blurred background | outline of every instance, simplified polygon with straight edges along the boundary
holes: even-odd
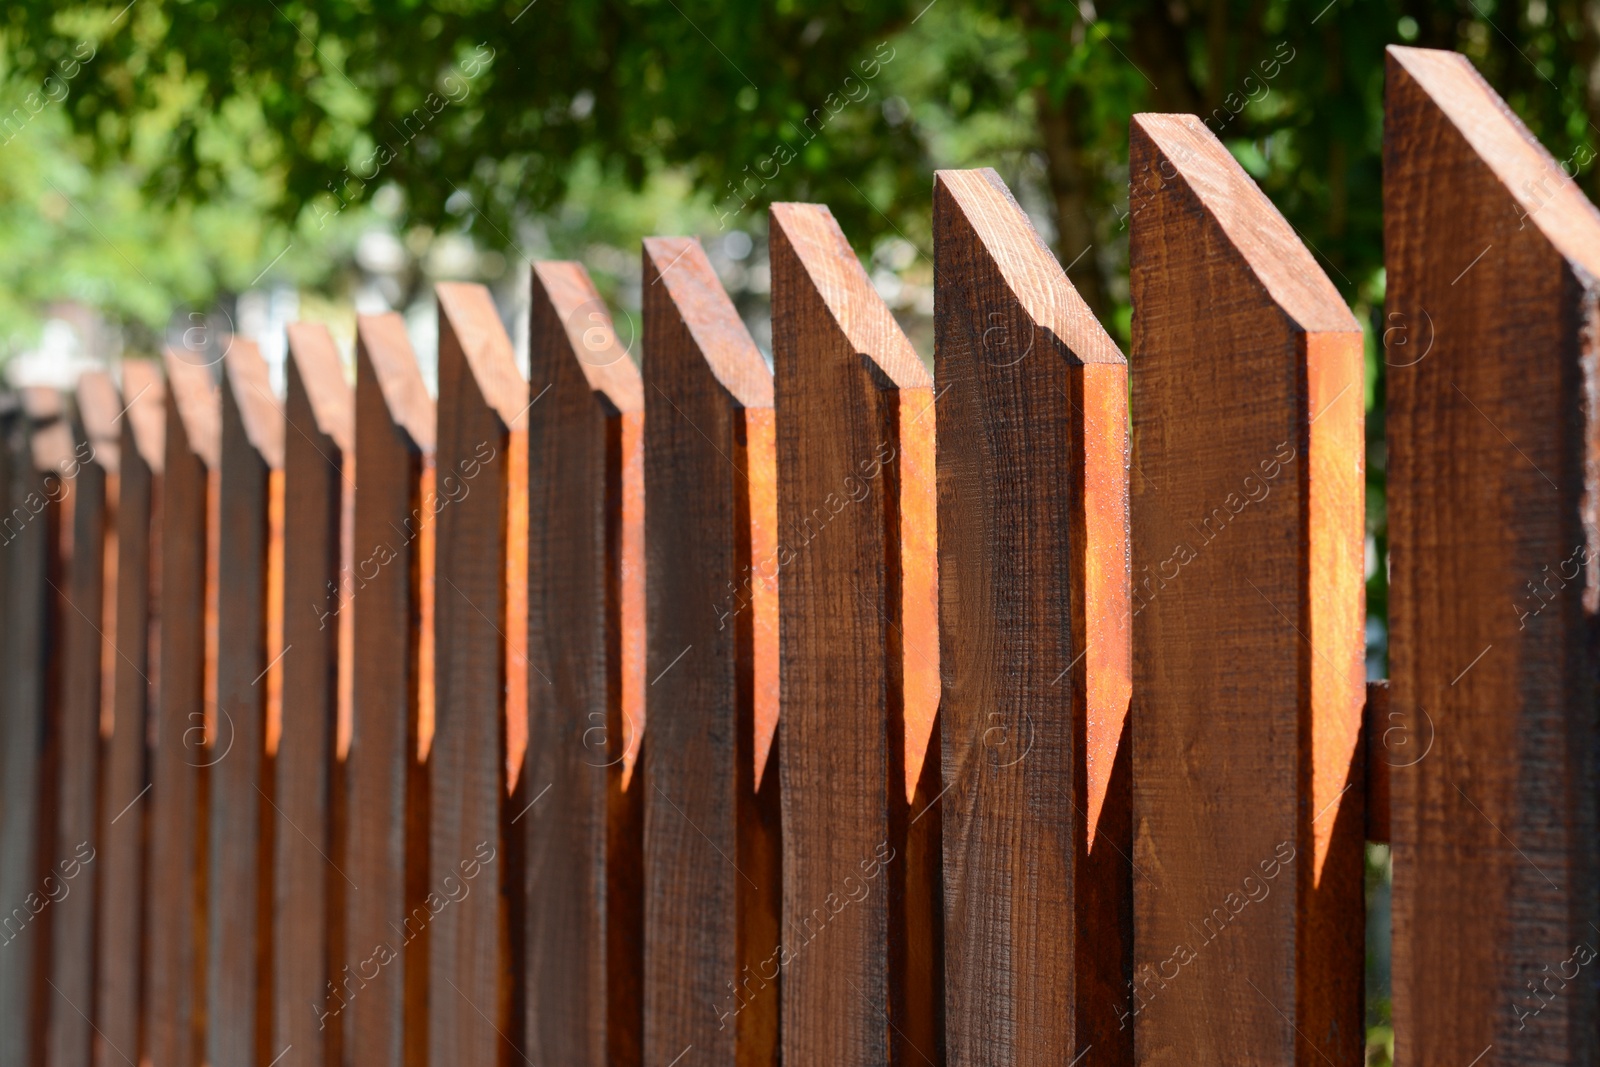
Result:
[[[1037,0],[1009,5],[968,0],[776,0],[766,3],[690,0],[266,0],[136,0],[105,5],[11,0],[0,18],[0,359],[11,382],[70,385],[80,371],[228,330],[259,339],[281,385],[284,324],[297,319],[324,321],[349,350],[357,312],[402,310],[426,364],[436,337],[431,282],[466,278],[490,285],[512,336],[523,346],[530,260],[581,259],[614,309],[624,344],[636,337],[642,235],[697,234],[763,350],[771,350],[765,208],[778,198],[827,202],[924,359],[932,361],[930,191],[935,168],[995,166],[1115,338],[1128,345],[1126,131],[1135,111],[1199,113],[1294,225],[1368,330],[1370,674],[1385,675],[1386,577],[1381,159],[1384,44],[1405,43],[1463,51],[1593,198],[1600,103],[1600,0]],[[1388,854],[1374,846],[1369,865],[1369,1062],[1388,1063]]]

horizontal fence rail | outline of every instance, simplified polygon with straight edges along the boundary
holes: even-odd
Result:
[[[1129,140],[1131,351],[1118,350],[994,170],[939,171],[933,187],[934,355],[920,359],[825,205],[771,206],[772,360],[766,362],[695,239],[646,238],[637,352],[580,263],[534,263],[526,380],[488,289],[439,284],[436,399],[398,315],[358,316],[352,374],[323,326],[291,325],[281,398],[254,342],[232,336],[82,376],[72,394],[30,387],[0,398],[0,1066],[832,1065],[1361,1064],[1364,1050],[1365,842],[1392,844],[1396,1061],[1415,1064],[1592,1063],[1600,1039],[1592,973],[1600,931],[1593,624],[1600,601],[1596,356],[1600,214],[1460,55],[1389,50],[1384,185],[1393,682],[1365,680],[1365,394],[1363,332],[1308,248],[1218,139],[1193,115],[1135,115]]]

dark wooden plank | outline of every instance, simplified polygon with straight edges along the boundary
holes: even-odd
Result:
[[[862,269],[827,207],[776,203],[771,213],[778,517],[790,554],[779,571],[782,705],[780,759],[782,778],[785,971],[782,984],[783,1060],[851,1064],[943,1062],[943,996],[939,949],[942,892],[939,879],[938,751],[929,752],[936,725],[939,652],[934,574],[932,380]]]
[[[939,171],[935,183],[937,409],[943,699],[946,1003],[951,1064],[1057,1064],[1081,1055],[1104,1064],[1131,1064],[1133,1029],[1122,1020],[1131,955],[1131,808],[1128,712],[1131,663],[1127,515],[1127,370],[1125,358],[1094,318],[995,171]]]
[[[158,615],[158,697],[151,743],[150,867],[146,908],[145,1028],[148,1051],[153,1064],[198,1067],[204,1060],[207,873],[206,768],[215,755],[206,743],[208,709],[214,706],[217,484],[220,477],[220,404],[212,371],[189,351],[168,349],[163,360],[167,380],[164,459],[159,516]]]
[[[1355,320],[1291,228],[1210,131],[1194,116],[1137,115],[1131,125],[1131,180],[1139,198],[1131,229],[1133,321],[1133,721],[1135,968],[1129,1005],[1140,1064],[1239,1062],[1348,1065],[1362,1062],[1363,844],[1361,721],[1364,687],[1362,338]]]
[[[56,726],[61,703],[61,589],[66,584],[64,547],[72,522],[74,443],[56,390],[23,389],[22,411],[11,427],[9,512],[3,517],[5,562],[5,695],[3,761],[4,802],[0,818],[0,963],[0,1065],[30,1067],[46,1062],[51,1001],[60,999],[50,992],[53,926],[59,904],[85,881],[83,855],[59,856],[55,830],[59,800],[60,732]]]
[[[1388,321],[1408,331],[1404,357],[1390,347],[1388,420],[1391,552],[1391,719],[1432,751],[1393,773],[1393,981],[1397,1060],[1414,1063],[1576,1064],[1594,1062],[1597,1054],[1594,977],[1571,978],[1595,956],[1597,900],[1593,617],[1597,607],[1596,442],[1597,283],[1600,273],[1600,214],[1554,160],[1461,55],[1394,47],[1387,65],[1384,194]]]
[[[439,314],[437,457],[439,491],[452,502],[438,512],[436,631],[437,701],[430,752],[430,892],[453,899],[429,924],[429,1056],[432,1063],[506,1064],[520,1060],[522,1006],[514,998],[511,904],[522,888],[508,832],[526,744],[526,553],[511,548],[527,543],[527,384],[517,371],[513,349],[485,287],[450,282],[436,286]]]
[[[777,1064],[782,873],[779,777],[772,751],[779,714],[778,663],[776,466],[772,376],[697,241],[685,238],[647,238],[644,243],[643,320],[645,396],[651,412],[645,424],[646,544],[649,743],[644,757],[645,844],[644,1062],[754,1067]]]
[[[68,459],[71,519],[59,548],[63,575],[50,583],[58,602],[60,643],[50,650],[60,672],[60,700],[50,728],[56,735],[55,800],[49,855],[94,862],[102,845],[96,825],[98,803],[105,561],[108,497],[114,506],[115,482],[120,465],[113,424],[122,403],[113,382],[101,371],[80,376],[76,392],[75,417],[71,422],[73,452]],[[78,877],[53,908],[48,1007],[47,1064],[76,1066],[86,1063],[91,1055],[95,897],[97,876]]]
[[[436,493],[434,474],[435,412],[398,313],[358,319],[354,462],[360,475],[356,488],[352,559],[332,609],[354,620],[353,721],[346,766],[348,797],[347,873],[360,890],[347,896],[346,960],[355,964],[356,980],[340,977],[318,1010],[341,1017],[351,1061],[359,1048],[361,1063],[379,1067],[421,1067],[427,1051],[428,818],[424,726],[430,737],[433,708],[433,544],[436,514],[447,500]]]
[[[286,1050],[271,1044],[273,854],[277,822],[273,759],[281,729],[268,695],[282,654],[273,647],[272,600],[273,510],[281,508],[284,437],[283,414],[270,390],[266,365],[254,343],[234,337],[222,362],[216,730],[210,733],[207,943],[207,1059],[210,1067],[264,1067]]]
[[[528,673],[529,754],[526,811],[512,812],[526,838],[527,1055],[535,1062],[627,1067],[640,1063],[642,936],[640,897],[643,806],[634,770],[643,733],[643,582],[642,389],[638,371],[614,337],[609,314],[581,264],[544,262],[534,264],[530,318],[530,388],[537,396],[528,417],[529,576]]]
[[[343,868],[340,767],[336,751],[339,713],[341,615],[328,613],[328,590],[338,588],[343,560],[344,497],[351,474],[354,424],[353,398],[331,336],[322,325],[299,323],[289,326],[283,441],[284,510],[294,521],[283,548],[282,719],[274,761],[274,897],[272,907],[272,1053],[291,1048],[297,1063],[338,1064],[341,1058],[341,1018],[320,1008],[344,963],[343,922],[347,897],[359,887]]]
[[[142,1028],[145,879],[151,788],[147,759],[155,670],[150,656],[155,600],[153,553],[159,550],[158,522],[165,443],[165,388],[155,361],[128,359],[122,364],[123,401],[111,419],[119,453],[115,518],[108,545],[105,674],[107,679],[100,724],[102,755],[98,869],[93,1063],[98,1067],[137,1064],[146,1051]]]

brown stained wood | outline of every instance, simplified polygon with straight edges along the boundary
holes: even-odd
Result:
[[[643,261],[644,390],[649,413],[645,426],[646,541],[649,736],[644,769],[645,838],[644,1063],[656,1065],[688,1052],[684,1061],[726,1067],[768,1067],[777,1063],[782,882],[779,778],[771,750],[778,720],[776,477],[772,377],[698,242],[687,238],[646,238]]]
[[[144,1015],[147,1050],[153,1064],[198,1067],[204,1061],[207,876],[207,770],[216,755],[206,743],[206,712],[215,699],[208,621],[215,598],[215,501],[220,473],[221,411],[213,370],[188,351],[168,349],[163,360],[167,383],[158,547],[157,609],[159,621],[158,694],[150,754],[151,791],[149,870],[145,911]]]
[[[522,793],[512,797],[526,741],[526,613],[512,604],[518,581],[526,588],[525,554],[512,548],[526,543],[527,384],[517,371],[512,347],[486,288],[450,282],[436,286],[439,310],[438,492],[450,501],[437,516],[436,709],[430,751],[430,899],[451,900],[434,915],[428,929],[428,1042],[430,1063],[508,1064],[521,1061],[520,1033],[522,1006],[514,1003],[511,903],[522,890],[510,825]]]
[[[939,497],[943,702],[946,1008],[951,1064],[1057,1064],[1085,1053],[1095,1063],[1130,1064],[1133,1030],[1121,1020],[1131,950],[1129,693],[1131,661],[1128,561],[1126,360],[1087,308],[994,170],[939,171],[934,194]]]
[[[640,1064],[642,935],[641,907],[642,783],[633,774],[645,727],[643,700],[643,394],[638,370],[615,338],[609,314],[581,264],[542,262],[534,264],[530,326],[530,389],[538,400],[529,407],[528,424],[528,686],[529,756],[525,809],[512,812],[526,841],[526,909],[527,1055],[536,1062],[625,1067]]]
[[[76,418],[55,423],[71,433],[70,455],[56,464],[70,482],[70,530],[64,525],[59,550],[63,574],[48,581],[58,602],[58,642],[49,653],[59,673],[59,703],[53,710],[49,730],[54,734],[55,800],[48,848],[51,863],[71,855],[91,866],[102,844],[96,825],[98,803],[105,559],[108,491],[114,496],[118,451],[110,422],[122,405],[115,386],[103,371],[82,375],[77,388]],[[94,921],[97,877],[74,878],[69,891],[52,907],[46,1064],[81,1065],[90,1059],[92,1043]]]
[[[784,950],[782,1048],[785,1062],[855,1064],[943,1062],[940,873],[939,756],[934,737],[939,651],[931,588],[932,563],[914,557],[935,552],[933,530],[907,526],[908,517],[931,514],[932,478],[932,380],[868,279],[827,207],[776,203],[771,213],[778,500],[782,711],[779,748],[783,808]]]
[[[264,1067],[285,1049],[275,1045],[271,1016],[273,979],[272,926],[274,833],[280,832],[272,751],[276,739],[269,706],[269,668],[276,666],[269,633],[273,496],[281,493],[285,443],[283,414],[269,387],[266,365],[253,342],[234,337],[222,362],[216,727],[209,744],[209,865],[207,926],[207,1057],[210,1067]]]
[[[353,617],[353,720],[346,765],[348,827],[346,872],[360,889],[346,896],[345,960],[356,977],[344,973],[318,1000],[319,1010],[344,1027],[346,1063],[388,1067],[417,1067],[425,1062],[427,1047],[428,820],[427,769],[423,764],[421,723],[432,714],[432,548],[436,514],[447,502],[434,491],[435,412],[398,313],[358,318],[353,459],[360,476],[355,489],[352,562],[337,587],[326,591],[324,611]]]
[[[283,473],[285,514],[291,517],[283,553],[282,722],[274,763],[274,848],[272,1051],[294,1048],[294,1056],[309,1064],[339,1064],[341,1057],[341,1018],[321,1006],[344,962],[343,919],[348,899],[360,888],[343,867],[342,780],[336,753],[339,708],[341,616],[328,611],[328,587],[338,588],[343,558],[344,496],[353,470],[354,396],[344,377],[337,349],[325,326],[297,322],[288,328],[287,387],[283,418]]]
[[[94,1067],[136,1063],[146,1048],[142,1023],[145,895],[152,786],[147,749],[157,673],[150,650],[154,632],[161,490],[165,442],[165,389],[157,363],[147,360],[126,360],[122,366],[122,400],[111,420],[119,460],[114,537],[108,538],[106,643],[102,654],[107,681],[100,724],[102,759],[100,802],[94,1010]]]
[[[0,969],[0,1063],[7,1067],[32,1067],[47,1062],[51,1015],[60,998],[51,992],[53,931],[58,906],[91,879],[88,854],[59,854],[56,819],[60,798],[62,598],[72,525],[74,442],[56,390],[24,389],[19,410],[9,416],[7,430],[8,485],[5,516],[0,517],[0,552],[4,552],[4,700],[0,732]]]
[[[1403,349],[1392,332],[1388,349],[1391,554],[1391,719],[1416,745],[1391,768],[1396,1062],[1432,1064],[1483,1058],[1497,1064],[1589,1064],[1597,1057],[1595,996],[1586,970],[1599,944],[1597,906],[1593,623],[1600,592],[1594,487],[1600,467],[1595,400],[1600,213],[1461,55],[1391,47],[1387,67],[1384,192],[1388,322],[1405,330]]]
[[[1351,1066],[1362,1060],[1363,844],[1361,721],[1364,687],[1362,338],[1353,316],[1283,218],[1199,119],[1180,115],[1137,115],[1132,121],[1132,180],[1142,194],[1130,232],[1133,318],[1133,735],[1135,956],[1132,988],[1120,1013],[1135,1027],[1137,1060],[1146,1065],[1209,1062]]]

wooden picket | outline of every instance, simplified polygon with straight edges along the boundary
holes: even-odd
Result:
[[[930,375],[825,205],[773,204],[771,371],[695,239],[645,239],[639,345],[578,263],[533,263],[526,380],[486,288],[438,285],[437,405],[398,315],[359,316],[351,377],[323,326],[290,326],[281,402],[255,343],[191,330],[192,345],[83,377],[72,396],[34,387],[0,397],[0,1066],[580,1065],[1360,1064],[1363,1056],[1364,841],[1393,843],[1395,1032],[1399,1063],[1592,1062],[1600,1016],[1587,976],[1600,932],[1593,615],[1598,605],[1600,214],[1460,55],[1399,47],[1390,51],[1385,160],[1393,684],[1364,680],[1363,338],[1359,326],[1298,236],[1212,133],[1193,116],[1135,115],[1129,143],[1132,353],[1118,351],[994,170],[939,171],[933,187],[935,347]]]
[[[1364,693],[1362,343],[1359,326],[1297,236],[1210,130],[1194,117],[1141,115],[1133,119],[1130,175],[1139,196],[1131,221],[1133,324],[1133,735],[1135,952],[1131,1009],[1142,1063],[1245,1060],[1289,1064],[1358,1062],[1362,1053],[1363,866],[1359,744]]]
[[[330,972],[315,1004],[317,1015],[342,1029],[344,1043],[376,1067],[399,1067],[425,1062],[427,1031],[427,853],[419,846],[428,828],[426,755],[433,728],[433,543],[437,510],[443,505],[434,480],[435,414],[399,315],[389,314],[358,320],[353,461],[361,476],[354,486],[353,544],[338,585],[325,591],[324,609],[353,620],[352,723],[345,769],[346,790],[361,802],[347,804],[347,872],[354,888],[345,918],[345,966]]]
[[[728,1066],[777,1062],[781,884],[781,820],[774,748],[778,723],[777,528],[772,376],[697,240],[647,237],[643,250],[643,370],[646,408],[664,414],[645,420],[644,479],[650,493],[646,532],[649,736],[645,803],[643,1062],[662,1064],[696,1049],[700,1062]]]
[[[628,1067],[640,1063],[642,940],[642,786],[634,774],[646,724],[643,703],[643,394],[638,370],[615,338],[613,324],[585,269],[575,262],[534,265],[529,353],[533,400],[528,409],[528,706],[529,742],[526,801],[511,817],[526,850],[526,958],[528,1055],[536,1062]]]
[[[115,515],[108,530],[106,640],[103,652],[107,690],[102,694],[99,820],[100,907],[96,920],[95,1066],[104,1067],[127,1062],[140,1051],[143,939],[151,781],[147,751],[149,717],[154,695],[151,640],[155,611],[155,564],[160,551],[160,487],[163,469],[165,388],[152,363],[138,360],[124,365],[122,399],[110,420],[117,437],[118,467]]]
[[[868,278],[827,207],[777,203],[770,212],[779,541],[790,552],[779,572],[781,675],[779,768],[783,805],[783,934],[786,960],[781,989],[781,1059],[785,1062],[887,1063],[941,1057],[943,996],[934,962],[940,938],[939,825],[930,782],[940,760],[928,758],[938,700],[938,633],[933,595],[932,432],[917,422],[933,407],[932,380]]]
[[[1394,759],[1391,810],[1394,857],[1394,991],[1397,1055],[1421,1063],[1491,1058],[1550,1063],[1592,1063],[1597,1049],[1595,998],[1579,992],[1599,944],[1597,904],[1593,615],[1600,582],[1594,493],[1597,489],[1596,332],[1600,327],[1600,214],[1460,55],[1394,48],[1388,62],[1385,216],[1391,322],[1410,335],[1389,357],[1393,725],[1411,733],[1415,750]]]
[[[1127,587],[1127,366],[996,174],[989,170],[938,173],[934,197],[940,506],[939,523],[945,796],[943,800],[948,1036],[951,1061],[981,1064],[997,1043],[1011,1047],[1017,1064],[1046,1064],[1093,1049],[1097,1062],[1129,1064],[1134,1040],[1123,1006],[1132,940],[1130,910],[1130,747],[1127,723],[1132,629]],[[1013,1005],[1005,1014],[985,1009],[997,997]]]
[[[343,971],[343,920],[351,894],[360,888],[345,872],[343,785],[337,750],[347,731],[342,674],[349,669],[348,655],[340,662],[341,641],[352,615],[328,612],[329,587],[336,589],[346,561],[346,503],[352,491],[354,401],[331,336],[320,326],[297,324],[289,328],[283,449],[283,510],[292,517],[296,536],[284,538],[282,561],[281,716],[274,758],[273,959],[271,1053],[295,1047],[311,1062],[339,1062],[342,1030],[338,1018],[321,1013],[328,977]]]

